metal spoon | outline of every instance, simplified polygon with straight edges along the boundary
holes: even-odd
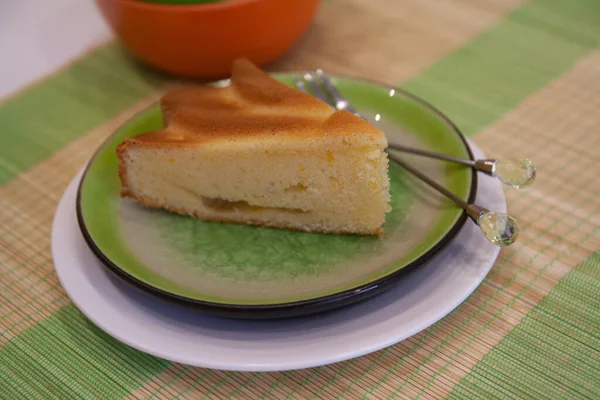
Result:
[[[517,188],[524,188],[530,185],[534,182],[536,175],[536,170],[532,162],[527,159],[515,158],[511,158],[503,160],[489,159],[471,160],[459,158],[447,155],[390,143],[387,148],[399,151],[456,163],[469,166],[488,175],[498,178],[504,184]]]
[[[388,148],[408,153],[466,165],[489,175],[497,178],[504,184],[517,188],[524,188],[532,184],[536,177],[536,170],[532,162],[528,159],[516,158],[511,158],[504,160],[489,159],[477,160],[469,160],[425,150],[417,149],[397,144],[389,143]],[[309,86],[314,96],[326,102],[338,110],[345,110],[363,118],[340,93],[321,68],[315,71],[316,78],[310,73],[306,72],[303,76],[304,80]],[[298,89],[303,91],[308,92],[302,80],[298,80],[294,83]],[[326,90],[321,90],[321,84],[324,89]]]

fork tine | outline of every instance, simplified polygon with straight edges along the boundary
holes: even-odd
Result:
[[[295,82],[295,87],[299,90],[303,92],[308,93],[308,91],[304,83],[301,79],[297,79]]]
[[[333,98],[334,102],[334,107],[339,110],[346,110],[354,114],[358,115],[357,111],[356,111],[334,86],[331,81],[326,75],[322,69],[317,69],[316,74],[325,88],[329,95]]]
[[[315,80],[314,76],[310,73],[305,71],[304,75],[304,79],[306,83],[307,83],[311,90],[313,95],[314,96],[327,103],[333,106],[335,105],[331,103],[331,101],[318,84]]]
[[[301,91],[308,94],[312,95],[305,85],[305,81],[301,79],[296,79],[294,83],[296,88]],[[335,108],[333,104],[328,100],[326,100],[327,104],[328,104],[332,107]]]

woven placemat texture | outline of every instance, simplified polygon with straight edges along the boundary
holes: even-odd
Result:
[[[519,242],[503,251],[481,286],[460,306],[433,326],[398,344],[366,356],[317,368],[277,373],[240,373],[194,368],[153,357],[121,344],[90,323],[69,300],[59,283],[52,265],[50,235],[53,214],[65,187],[109,133],[133,115],[155,101],[175,81],[138,65],[114,42],[92,49],[68,66],[0,103],[0,399],[131,399],[386,398],[600,398],[600,182],[597,171],[600,148],[600,5],[597,0],[463,0],[440,2],[413,0],[330,0],[323,3],[313,26],[299,44],[270,70],[324,69],[398,85],[424,98],[442,110],[489,155],[496,157],[529,156],[540,171],[536,185],[524,191],[506,190],[509,210],[524,227]]]

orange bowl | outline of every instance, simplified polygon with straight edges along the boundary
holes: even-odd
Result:
[[[318,8],[319,0],[229,0],[215,3],[195,4],[173,4],[149,2],[138,0],[95,0],[102,14],[122,43],[139,59],[156,68],[176,75],[199,78],[213,78],[229,76],[232,62],[239,57],[245,57],[259,66],[275,61],[298,40],[310,24]]]

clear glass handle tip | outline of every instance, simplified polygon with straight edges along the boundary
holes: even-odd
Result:
[[[515,242],[519,234],[519,227],[517,221],[512,217],[503,213],[489,211],[485,211],[480,214],[477,220],[477,224],[489,241],[498,246],[503,247],[508,246]]]
[[[502,160],[496,160],[492,174],[505,184],[517,188],[524,188],[532,184],[536,177],[536,170],[532,162],[529,159],[513,158]]]

